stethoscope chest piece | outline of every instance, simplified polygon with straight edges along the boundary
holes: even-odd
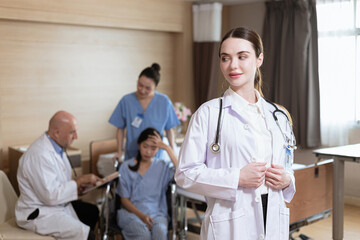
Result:
[[[220,153],[220,144],[217,142],[215,142],[211,144],[210,147],[211,152],[215,154]]]
[[[219,142],[220,130],[220,124],[222,112],[222,98],[220,98],[220,102],[218,118],[217,125],[216,133],[215,142],[212,143],[209,148],[210,148],[210,150],[213,154],[217,154],[220,153],[220,146]]]

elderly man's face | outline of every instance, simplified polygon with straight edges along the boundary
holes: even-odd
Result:
[[[78,138],[77,133],[77,122],[75,118],[70,121],[62,124],[62,125],[58,130],[58,137],[57,141],[59,145],[65,148],[70,146],[74,140]]]

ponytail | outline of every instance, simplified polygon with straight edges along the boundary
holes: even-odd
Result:
[[[262,90],[262,75],[259,67],[258,69],[257,67],[255,76],[254,85],[255,89],[260,93],[261,97],[264,97]]]
[[[137,155],[135,159],[136,161],[137,159],[137,163],[133,166],[128,165],[130,166],[128,166],[130,170],[135,172],[138,171],[140,165],[141,157],[140,150],[138,150]]]

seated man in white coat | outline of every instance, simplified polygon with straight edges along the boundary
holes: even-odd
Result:
[[[66,147],[70,146],[77,137],[77,121],[75,117],[69,113],[64,111],[59,111],[50,119],[48,131],[46,132],[32,144],[20,159],[17,176],[20,192],[20,196],[17,203],[15,212],[16,216],[17,224],[21,227],[43,235],[51,235],[57,239],[78,240],[95,239],[95,235],[90,228],[94,227],[98,219],[98,210],[96,206],[88,203],[76,201],[86,185],[94,185],[99,178],[92,174],[88,174],[72,179],[71,174],[72,169],[68,158],[65,152]]]

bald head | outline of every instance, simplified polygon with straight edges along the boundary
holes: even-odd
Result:
[[[77,121],[75,117],[71,114],[65,111],[57,111],[49,121],[48,134],[51,138],[61,146],[65,148],[69,146],[70,146],[73,141],[73,140],[77,139]]]
[[[68,124],[76,118],[71,114],[65,111],[57,111],[50,120],[49,122],[49,126],[48,130],[49,132],[55,129],[60,128],[65,124]]]

